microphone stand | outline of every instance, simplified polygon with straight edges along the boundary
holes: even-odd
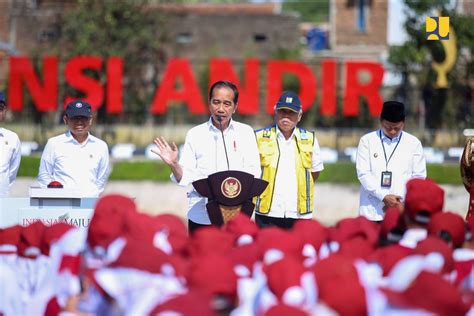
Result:
[[[228,155],[226,147],[225,139],[224,137],[222,125],[222,117],[220,116],[216,116],[219,124],[220,129],[223,142],[226,158],[226,159],[228,170],[230,170]]]

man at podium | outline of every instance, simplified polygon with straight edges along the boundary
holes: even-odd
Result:
[[[253,130],[250,126],[232,120],[232,116],[236,111],[239,93],[237,88],[233,83],[226,81],[217,81],[210,88],[208,103],[211,116],[208,121],[195,127],[188,131],[181,154],[178,160],[178,149],[175,143],[170,144],[162,137],[157,137],[154,141],[156,146],[152,151],[161,157],[164,163],[170,166],[172,172],[171,179],[181,186],[187,186],[196,180],[206,178],[210,175],[220,171],[231,170],[243,171],[251,174],[258,178],[260,174],[260,168],[259,155]],[[189,201],[188,210],[188,227],[190,232],[200,227],[211,224],[206,208],[207,199],[192,189],[188,194]]]

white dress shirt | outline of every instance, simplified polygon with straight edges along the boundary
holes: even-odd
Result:
[[[356,167],[358,178],[361,184],[360,191],[360,197],[359,214],[365,216],[370,220],[379,221],[383,219],[384,215],[383,206],[383,198],[388,194],[400,195],[404,199],[406,191],[406,182],[412,178],[426,178],[426,163],[421,142],[414,136],[404,131],[400,133],[397,137],[391,139],[385,136],[382,130],[377,130],[363,136],[360,140],[357,151]],[[381,187],[381,176],[384,171],[392,172],[392,182],[391,187]]]
[[[0,128],[0,197],[7,197],[9,194],[11,186],[16,177],[20,165],[21,155],[21,144],[19,138],[17,134],[9,130],[4,128]]]
[[[228,170],[226,158],[221,132],[212,124],[211,117],[208,122],[199,125],[188,131],[185,142],[180,157],[179,162],[183,170],[182,178],[178,184],[181,186],[187,186],[194,181],[205,178],[216,172]],[[228,128],[224,130],[224,134],[228,157],[230,170],[235,170],[247,172],[259,178],[261,173],[258,149],[253,129],[250,126],[231,120]],[[188,194],[189,201],[188,212],[188,218],[192,221],[199,224],[211,224],[206,210],[207,198],[200,196],[193,188]],[[171,179],[176,182],[176,180],[172,174]]]
[[[297,208],[297,186],[295,147],[295,135],[296,127],[288,140],[286,139],[277,126],[276,127],[277,140],[280,153],[278,167],[276,175],[273,197],[270,211],[266,216],[281,218],[310,219],[313,217],[313,213],[303,214],[299,214]],[[323,170],[324,166],[321,157],[319,144],[315,136],[312,155],[312,165],[311,172],[319,172]]]
[[[83,197],[96,197],[103,191],[109,175],[109,156],[108,147],[105,142],[90,134],[86,140],[81,145],[69,132],[50,138],[47,143],[42,154],[38,176],[38,181],[42,187],[46,187],[51,181],[59,181],[66,188],[78,189]]]

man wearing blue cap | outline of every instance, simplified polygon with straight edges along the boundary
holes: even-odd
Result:
[[[12,184],[15,179],[20,165],[21,155],[21,146],[19,138],[17,134],[0,126],[0,197],[8,197]],[[7,105],[4,93],[0,91],[0,123],[5,120],[7,109]]]
[[[405,119],[405,108],[403,103],[395,101],[386,101],[383,105],[380,117],[381,128],[365,135],[360,140],[357,151],[356,166],[358,178],[361,184],[359,214],[373,221],[383,221],[385,210],[390,207],[401,207],[406,190],[405,188],[406,182],[412,178],[426,178],[426,164],[422,144],[415,136],[403,131]]]
[[[297,126],[302,116],[302,106],[299,96],[292,92],[284,92],[278,100],[275,106],[275,124],[256,131],[257,142],[259,149],[262,172],[262,179],[270,182],[266,189],[256,200],[256,206],[255,221],[259,227],[275,226],[288,229],[292,227],[297,219],[311,219],[313,215],[313,201],[314,181],[318,178],[319,174],[324,168],[321,158],[319,145],[314,133]]]
[[[47,143],[42,154],[38,176],[38,182],[45,187],[53,181],[58,181],[66,188],[70,188],[78,190],[83,197],[96,197],[103,191],[109,175],[109,153],[107,144],[89,133],[92,123],[92,116],[91,107],[86,101],[73,101],[68,104],[63,119],[69,129],[66,133],[50,138]]]

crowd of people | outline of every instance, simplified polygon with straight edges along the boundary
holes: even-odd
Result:
[[[15,226],[0,230],[0,313],[6,315],[343,315],[474,315],[474,221],[472,216],[467,222],[459,215],[444,210],[444,190],[431,180],[413,179],[408,182],[402,211],[397,207],[388,208],[382,223],[375,223],[362,216],[344,219],[329,228],[312,219],[298,221],[289,229],[274,227],[259,228],[247,215],[239,214],[221,227],[211,226],[200,228],[189,235],[183,220],[173,215],[165,214],[151,216],[138,211],[132,199],[119,195],[107,195],[99,199],[88,229],[82,229],[62,223],[47,227],[40,221],[25,227]]]
[[[61,223],[47,227],[40,220],[26,227],[16,226],[0,228],[0,315],[55,315],[59,314],[110,315],[368,315],[404,314],[474,315],[474,216],[463,217],[444,210],[444,190],[427,177],[422,144],[416,137],[404,131],[405,107],[401,102],[388,101],[383,104],[380,119],[380,128],[363,136],[357,150],[356,172],[361,185],[359,217],[343,219],[333,226],[325,226],[313,219],[315,193],[314,183],[324,169],[316,134],[298,126],[303,114],[303,104],[296,93],[284,91],[275,104],[274,124],[256,131],[232,118],[237,108],[239,93],[235,84],[220,80],[211,86],[209,93],[210,120],[189,130],[181,154],[175,143],[170,143],[163,137],[156,137],[154,151],[171,170],[171,180],[181,186],[188,186],[198,180],[229,170],[243,172],[268,184],[255,199],[253,219],[241,213],[219,226],[212,225],[207,206],[209,201],[193,187],[188,195],[187,227],[178,217],[167,214],[152,216],[140,212],[132,199],[119,195],[102,196],[98,200],[89,226],[86,230]],[[41,158],[38,180],[43,187],[56,183],[62,186],[81,190],[81,196],[100,196],[106,184],[110,170],[107,144],[90,134],[92,111],[88,102],[72,101],[65,109],[64,122],[68,127],[68,131],[49,140]],[[0,128],[2,160],[0,197],[6,196],[20,164],[19,139],[13,132]],[[6,105],[4,96],[0,94],[0,121],[5,117]],[[229,185],[234,191],[239,189],[236,182]]]

